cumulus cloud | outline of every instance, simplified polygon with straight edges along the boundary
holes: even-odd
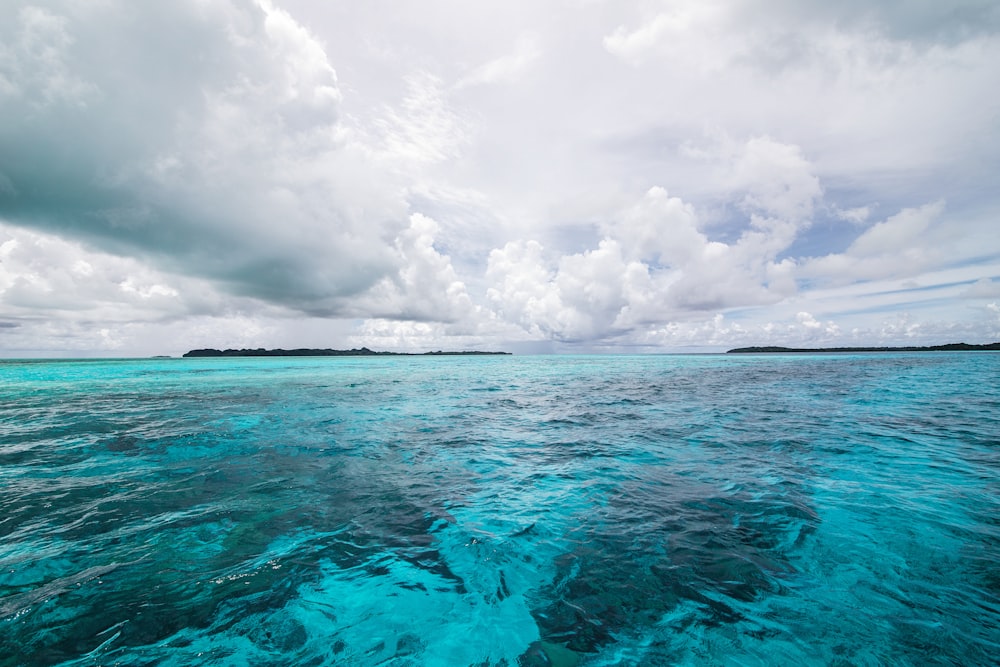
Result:
[[[798,146],[782,143],[765,136],[752,138],[732,152],[731,158],[730,187],[746,193],[740,203],[749,211],[760,211],[764,216],[802,223],[806,223],[810,220],[816,200],[820,198],[822,193],[818,178],[814,175],[812,165],[806,160]]]
[[[504,248],[491,251],[486,275],[493,286],[488,291],[488,295],[502,318],[519,325],[530,334],[569,342],[605,338],[627,329],[628,308],[649,293],[650,283],[647,267],[638,261],[626,261],[616,240],[604,238],[595,249],[556,258],[546,254],[543,247],[536,241],[508,243]]]
[[[218,291],[210,282],[197,278],[159,271],[134,258],[112,255],[54,235],[0,224],[0,347],[6,350],[45,353],[62,350],[107,352],[122,349],[152,353],[185,351],[194,339],[217,346],[219,337],[232,338],[231,334],[218,335],[237,322],[244,341],[263,331],[254,316],[268,316],[268,309],[253,300],[233,297]],[[199,330],[208,331],[208,322],[228,322],[227,326],[214,326],[215,341],[199,336]]]
[[[434,244],[440,226],[430,217],[418,213],[411,215],[409,227],[396,236],[394,245],[400,270],[384,278],[359,300],[361,310],[372,312],[383,317],[394,317],[398,319],[433,320],[452,323],[474,315],[475,309],[464,284],[458,277],[449,257],[440,253]]]
[[[906,209],[864,229],[844,252],[809,258],[785,256],[799,236],[809,230],[824,190],[799,148],[764,137],[753,137],[740,144],[726,137],[701,148],[686,147],[697,159],[713,161],[727,186],[722,197],[735,203],[741,217],[727,224],[738,232],[733,240],[718,240],[695,206],[657,186],[602,226],[604,237],[593,250],[567,254],[552,253],[536,241],[511,242],[491,253],[486,274],[490,287],[487,294],[500,315],[531,334],[566,341],[678,340],[679,331],[704,333],[711,341],[724,334],[734,340],[753,331],[737,326],[714,326],[709,335],[703,327],[678,328],[678,321],[695,321],[706,313],[761,307],[798,299],[802,284],[846,285],[861,281],[883,281],[911,277],[938,267],[949,253],[942,254],[926,232],[942,220],[944,201]],[[839,324],[830,318],[822,321],[806,310],[790,313],[788,326],[761,325],[752,333],[765,341],[781,335],[800,344],[830,342],[844,334]],[[868,339],[883,340],[893,329],[867,330]],[[907,290],[873,286],[871,290],[898,294]],[[866,209],[850,213],[855,224],[868,214]],[[980,284],[968,295],[985,293],[987,287]]]
[[[178,286],[191,287],[191,281],[152,270],[136,260],[87,250],[78,244],[54,236],[0,225],[0,303],[7,318],[34,319],[44,314],[55,315],[61,312],[81,313],[90,318],[122,319],[133,318],[141,311],[149,319],[164,320],[216,305],[208,294],[200,298],[194,296],[201,290],[187,289],[183,296]]]
[[[489,296],[504,316],[529,330],[566,340],[601,339],[619,336],[668,319],[685,319],[694,313],[777,302],[795,292],[794,261],[778,257],[794,240],[798,229],[808,226],[814,202],[822,191],[796,146],[786,146],[767,138],[752,138],[720,159],[721,168],[732,175],[732,191],[742,193],[740,203],[746,215],[738,239],[730,243],[711,239],[703,229],[696,208],[658,186],[650,189],[641,199],[603,227],[606,235],[595,249],[554,258],[537,242],[513,242],[491,253],[487,270]]]
[[[698,219],[693,206],[677,197],[671,196],[662,187],[654,187],[649,190],[640,202],[628,209],[617,223],[609,231],[619,237],[627,254],[639,259],[677,267],[683,267],[698,259],[703,252],[710,252],[708,239],[698,228]]]
[[[896,334],[911,340],[996,331],[996,318],[983,302],[995,298],[998,146],[995,61],[1000,57],[1000,11],[988,0],[935,5],[799,2],[527,3],[493,7],[433,0],[416,8],[274,0],[191,0],[151,3],[16,0],[0,25],[0,233],[0,349],[22,349],[31,336],[77,349],[131,349],[137,340],[189,339],[203,345],[384,345],[388,347],[503,347],[503,342],[596,348],[883,341]]]
[[[6,184],[0,197],[0,214],[9,221],[82,239],[110,251],[144,257],[162,269],[209,278],[236,294],[250,295],[311,311],[338,312],[345,298],[364,291],[394,269],[391,242],[406,220],[405,207],[392,176],[341,120],[339,83],[319,41],[288,15],[268,2],[180,2],[141,9],[128,3],[56,3],[45,10],[25,6],[5,28],[4,85],[0,111],[5,120],[0,131],[0,170]]]

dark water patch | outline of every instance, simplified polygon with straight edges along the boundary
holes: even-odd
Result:
[[[533,610],[544,640],[562,643],[580,653],[595,653],[622,632],[639,627],[650,627],[687,600],[703,610],[698,622],[710,626],[741,621],[743,605],[783,591],[785,579],[795,579],[796,568],[786,555],[819,526],[819,516],[799,497],[753,497],[745,493],[713,497],[713,489],[688,479],[662,474],[625,485],[596,519],[585,519],[576,536],[579,546],[557,559],[557,574],[550,588],[542,589],[539,600],[550,600]]]

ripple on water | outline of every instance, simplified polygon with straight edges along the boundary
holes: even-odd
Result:
[[[470,665],[823,664],[989,664],[1000,651],[1000,457],[997,453],[1000,354],[893,355],[279,359],[0,363],[0,665],[41,664]]]

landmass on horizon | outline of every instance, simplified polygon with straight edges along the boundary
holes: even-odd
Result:
[[[908,352],[931,351],[970,351],[989,350],[996,351],[1000,350],[1000,342],[979,345],[963,343],[956,343],[932,346],[876,347],[844,347],[822,348],[792,348],[776,346],[749,347],[730,349],[726,354],[743,353],[788,353],[845,352],[849,353],[858,352]]]
[[[192,350],[182,355],[187,358],[196,357],[273,357],[324,356],[458,356],[481,355],[510,355],[510,352],[496,351],[432,351],[421,353],[410,353],[383,351],[373,351],[366,347],[347,350],[323,349],[314,349],[302,348],[289,350],[281,349],[231,349],[221,350],[208,348]]]

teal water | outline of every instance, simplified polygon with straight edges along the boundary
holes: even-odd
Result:
[[[10,665],[508,665],[990,665],[1000,650],[1000,353],[912,353],[851,355],[309,358],[0,362],[0,665]]]

